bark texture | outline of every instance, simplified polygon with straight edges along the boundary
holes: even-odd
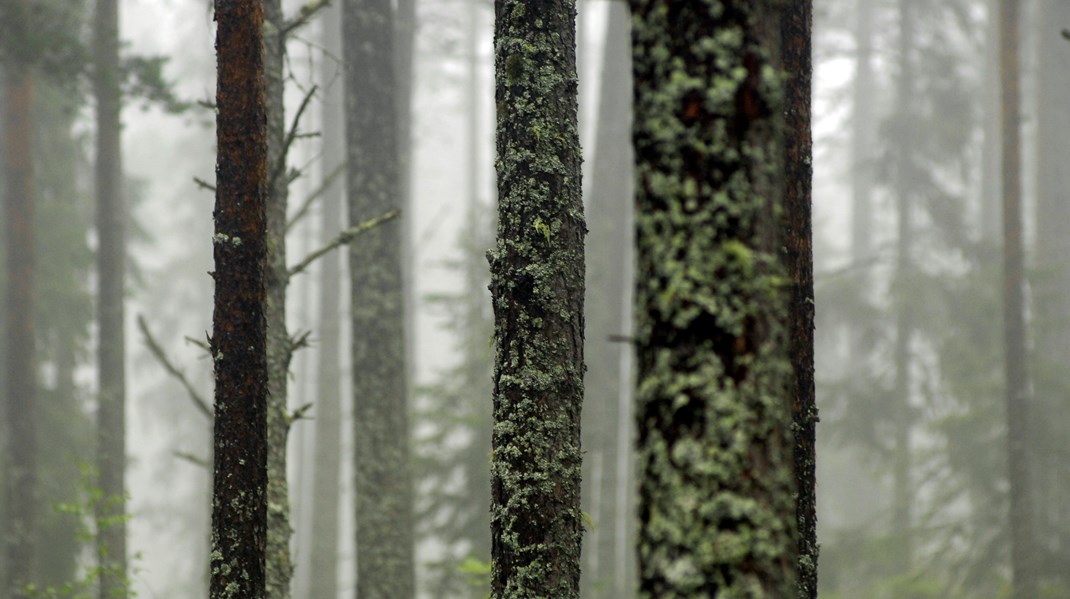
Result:
[[[267,537],[267,373],[265,308],[267,157],[262,4],[257,0],[216,0],[215,11],[217,26],[217,157],[214,249],[216,290],[211,348],[215,369],[214,476],[210,597],[214,599],[258,599],[265,596],[265,553]]]
[[[6,288],[6,336],[4,418],[6,445],[4,449],[6,460],[3,481],[5,492],[4,553],[5,597],[22,597],[21,589],[32,580],[36,562],[38,480],[37,475],[37,428],[38,412],[35,399],[37,393],[34,318],[35,284],[34,184],[32,110],[34,102],[34,81],[31,74],[21,68],[11,68],[4,71],[5,238],[7,279]]]
[[[575,43],[575,4],[572,0],[495,1],[495,82],[497,113],[498,240],[489,256],[495,325],[494,420],[491,463],[491,589],[493,597],[578,597],[582,524],[580,505],[580,418],[583,390],[584,221],[581,194],[580,154],[577,131],[577,85]]]
[[[637,241],[636,334],[638,366],[639,575],[641,597],[787,597],[795,595],[796,519],[792,466],[791,411],[791,375],[785,322],[788,288],[779,255],[782,205],[780,119],[783,109],[782,78],[775,67],[780,57],[780,2],[773,0],[702,1],[632,0],[635,103],[633,133],[637,170]]]
[[[791,285],[788,320],[789,350],[794,374],[792,390],[792,429],[794,436],[794,466],[796,489],[797,563],[797,596],[801,599],[817,598],[818,556],[816,496],[816,426],[818,417],[815,394],[814,367],[814,325],[815,311],[813,269],[811,192],[812,182],[811,92],[812,88],[812,0],[796,0],[785,4],[781,23],[783,67],[787,78],[785,84],[786,115],[784,138],[784,181],[785,262]]]
[[[350,267],[354,412],[356,520],[357,536],[357,598],[387,597],[402,599],[412,597],[415,591],[413,552],[413,494],[409,445],[403,286],[402,223],[394,220],[369,231],[350,245]],[[402,207],[399,155],[398,99],[394,57],[394,19],[390,0],[347,0],[342,4],[346,107],[347,194],[350,226]]]
[[[288,377],[293,348],[286,324],[286,295],[289,282],[286,245],[286,230],[289,176],[287,169],[286,127],[284,105],[284,68],[285,46],[284,23],[281,0],[263,0],[264,16],[264,72],[266,84],[265,102],[267,123],[267,201],[266,216],[267,238],[266,305],[268,388],[267,428],[268,432],[268,486],[267,599],[287,599],[290,595],[290,585],[293,569],[290,553],[290,541],[292,533],[287,475],[287,442],[290,425],[288,406]]]
[[[1031,467],[1028,457],[1028,422],[1032,388],[1027,367],[1027,355],[1024,280],[1024,245],[1022,218],[1020,118],[1019,41],[1020,14],[1017,0],[1001,0],[1000,5],[1001,127],[1002,135],[1003,261],[1004,356],[1005,360],[1007,433],[1007,466],[1010,485],[1009,498],[1010,551],[1013,589],[1015,599],[1034,599],[1038,598],[1037,557],[1034,548]]]
[[[99,592],[101,599],[109,599],[128,591],[125,509],[125,354],[124,331],[125,251],[125,203],[122,190],[122,180],[120,112],[121,106],[119,63],[119,14],[117,0],[97,0],[94,27],[94,93],[96,100],[97,137],[96,144],[96,208],[98,293],[97,297],[99,405],[97,420],[97,463],[100,487],[104,498],[96,504],[98,562],[102,567]]]

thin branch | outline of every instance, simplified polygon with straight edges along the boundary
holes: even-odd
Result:
[[[193,181],[201,188],[215,193],[217,188],[213,185],[197,177],[193,177]]]
[[[201,348],[210,357],[212,352],[208,341],[202,341],[189,336],[185,336],[184,339],[186,342],[197,347]]]
[[[1061,31],[1062,35],[1065,39],[1070,40],[1070,29],[1065,29]]]
[[[143,316],[137,315],[138,326],[144,337],[149,350],[166,371],[179,381],[187,392],[191,400],[201,413],[210,420],[214,419],[214,413],[212,408],[197,391],[182,371],[175,366],[166,355],[162,348],[151,333]]]
[[[304,112],[310,103],[318,88],[314,84],[305,95],[295,114],[289,131],[284,141],[278,157],[278,162],[273,166],[270,177],[268,179],[268,188],[272,189],[279,177],[285,172],[286,160],[290,147],[299,134],[297,130]],[[292,177],[288,182],[293,181]]]
[[[178,458],[185,460],[195,465],[206,469],[211,470],[212,466],[210,461],[188,452],[178,451],[174,451],[173,455]]]
[[[308,196],[294,215],[286,225],[286,232],[288,233],[292,227],[298,223],[308,212],[312,204],[324,194],[344,171],[346,166],[344,162],[336,166],[324,179],[321,184],[313,193]]]
[[[395,209],[343,231],[329,243],[325,246],[308,255],[305,259],[289,269],[287,277],[292,277],[302,272],[317,259],[339,247],[350,243],[358,236],[400,215],[400,210]]]
[[[307,24],[316,13],[330,5],[330,0],[312,0],[300,8],[297,15],[285,23],[282,28],[281,33],[284,38],[288,36],[292,31]]]
[[[299,420],[306,419],[306,413],[313,407],[313,403],[306,403],[293,411],[288,417],[287,422],[287,429],[295,422]]]
[[[310,346],[309,339],[312,331],[308,330],[292,337],[289,342],[290,350],[291,353]]]

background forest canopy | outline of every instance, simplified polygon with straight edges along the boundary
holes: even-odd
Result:
[[[1070,345],[1070,200],[1070,109],[1070,3],[1060,0],[1020,0],[1013,22],[999,0],[816,0],[813,5],[813,238],[817,320],[819,595],[828,598],[1002,598],[1015,596],[1014,580],[1031,579],[1037,598],[1070,597],[1070,515],[1062,506],[1070,488],[1070,378],[1061,362]],[[487,258],[499,224],[495,181],[494,4],[486,0],[265,0],[268,134],[272,245],[269,355],[273,470],[268,571],[269,597],[350,597],[360,584],[398,584],[400,596],[485,598],[491,586],[491,445],[495,323]],[[30,338],[16,349],[5,343],[1,524],[6,537],[0,577],[18,555],[41,597],[90,597],[100,585],[143,597],[202,598],[208,591],[213,412],[210,350],[215,149],[215,19],[208,1],[121,0],[109,26],[106,0],[0,0],[0,174],[5,194],[26,179],[35,198],[27,222],[5,197],[0,282],[6,300],[1,339]],[[635,404],[633,268],[632,23],[627,3],[579,0],[577,8],[578,124],[587,228],[580,597],[587,599],[637,597]],[[390,496],[360,495],[383,473],[354,459],[380,448],[389,472],[412,471],[390,493],[411,494],[412,520],[399,526],[370,517]],[[35,475],[32,553],[7,525],[25,515],[14,489],[30,469]],[[1014,274],[1004,225],[1008,181],[1020,191],[1022,264]],[[355,531],[388,531],[403,577],[376,563]],[[1006,282],[1018,274],[1024,294],[1019,348],[1004,326]],[[407,401],[405,411],[357,404],[348,398],[368,391],[377,384]],[[351,138],[358,129],[397,156],[362,175],[345,164],[367,163],[377,155]],[[349,277],[388,277],[390,297],[351,294]],[[401,207],[376,201],[376,175],[393,172]],[[30,372],[33,402],[20,405],[11,390],[17,363]],[[101,174],[107,130],[118,137],[112,175]],[[103,216],[96,199],[109,175],[116,214]],[[380,326],[392,341],[351,339],[351,330]],[[27,311],[13,312],[22,281],[32,280]],[[123,405],[119,430],[100,427],[107,410]],[[107,123],[108,95],[122,101],[121,122]],[[1019,87],[1007,129],[1008,72]],[[1012,525],[1008,515],[1025,502],[1033,512]],[[399,307],[389,319],[368,310],[379,304]],[[119,347],[120,371],[100,366]],[[1011,468],[1008,440],[1024,461]],[[1010,548],[1028,546],[1024,567]],[[23,76],[32,79],[31,94],[18,93]]]

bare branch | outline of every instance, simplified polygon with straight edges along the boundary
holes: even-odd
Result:
[[[294,215],[286,225],[286,233],[305,216],[313,203],[323,195],[344,171],[346,166],[344,162],[336,166],[324,179],[321,184],[313,193],[308,196]]]
[[[173,364],[151,333],[143,316],[138,315],[137,320],[139,328],[145,338],[146,344],[152,354],[168,373],[178,380],[187,392],[190,399],[202,414],[210,420],[214,419],[214,413],[212,408],[197,391],[182,371]]]
[[[212,466],[209,460],[197,456],[188,452],[176,451],[172,454],[178,458],[182,459],[200,467],[211,470]]]
[[[349,244],[358,236],[400,215],[400,210],[395,209],[343,231],[329,243],[325,246],[308,255],[305,259],[289,269],[287,277],[292,277],[302,272],[317,259],[341,246]]]
[[[201,188],[215,193],[217,187],[197,177],[193,177],[193,181]]]
[[[281,33],[283,37],[287,36],[294,30],[306,25],[316,13],[330,5],[330,0],[311,0],[299,9],[298,14],[283,25]]]
[[[308,107],[318,88],[317,86],[313,85],[306,94],[294,115],[289,132],[287,134],[278,157],[278,161],[273,167],[267,183],[269,189],[273,188],[278,178],[286,172],[286,161],[289,150],[293,142],[299,135],[297,130],[304,112]],[[291,175],[287,182],[291,182],[297,175]]]
[[[306,419],[306,414],[313,407],[313,403],[306,403],[293,411],[288,417],[287,424],[288,429],[295,422],[302,419]]]
[[[189,336],[185,336],[184,340],[188,343],[204,350],[209,357],[211,356],[211,348],[208,341],[202,341]]]

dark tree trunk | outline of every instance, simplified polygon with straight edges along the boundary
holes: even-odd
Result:
[[[289,280],[287,269],[286,230],[289,176],[286,165],[284,97],[284,63],[285,47],[284,22],[281,0],[263,0],[264,14],[264,73],[266,84],[265,104],[267,119],[267,200],[266,217],[267,237],[266,306],[268,385],[267,431],[268,437],[268,530],[266,568],[267,599],[288,599],[293,569],[290,554],[291,525],[287,470],[287,442],[289,429],[288,394],[288,376],[293,350],[286,324],[286,297]]]
[[[363,235],[350,246],[350,259],[354,417],[357,550],[357,598],[384,597],[406,599],[415,595],[414,568],[413,495],[409,446],[403,284],[402,223],[394,220]],[[398,98],[394,59],[394,18],[390,0],[346,0],[343,4],[343,39],[345,67],[348,223],[354,225],[402,206],[400,167],[399,161]]]
[[[779,253],[781,224],[776,215],[783,195],[780,80],[765,75],[780,55],[780,14],[775,0],[700,1],[632,0],[635,107],[633,136],[637,171],[637,318],[635,338],[638,362],[639,577],[641,597],[794,596],[797,551],[791,432],[791,372],[786,324],[788,294]]]
[[[35,569],[37,530],[37,430],[35,338],[34,334],[35,258],[32,106],[34,101],[34,82],[30,73],[17,67],[4,71],[4,143],[6,194],[5,200],[7,281],[6,286],[6,379],[4,405],[6,467],[3,474],[6,514],[4,529],[5,596],[22,598],[21,588],[32,581]]]
[[[122,173],[120,131],[119,14],[116,0],[97,0],[94,30],[94,94],[96,98],[97,135],[96,172],[96,224],[98,241],[97,262],[98,283],[97,314],[99,330],[98,353],[99,401],[97,424],[97,456],[99,483],[104,499],[96,504],[98,561],[102,568],[99,593],[102,599],[110,599],[128,590],[125,509],[125,380],[124,357],[125,205],[122,189]]]
[[[815,599],[817,595],[818,558],[816,498],[816,426],[818,418],[815,396],[814,365],[814,299],[811,192],[812,184],[811,87],[812,67],[812,0],[797,0],[786,4],[782,21],[783,67],[788,76],[786,83],[785,161],[784,166],[785,191],[784,202],[786,265],[791,285],[788,319],[789,350],[794,374],[792,394],[793,399],[794,467],[797,488],[796,513],[798,556],[797,586],[799,599]]]
[[[210,598],[215,599],[257,599],[265,596],[265,552],[267,537],[267,371],[265,310],[267,155],[262,3],[257,0],[216,0],[215,11],[217,26],[217,157],[214,249],[216,290],[211,348],[215,369],[214,478]]]
[[[336,252],[329,252],[321,258],[319,357],[315,411],[315,461],[313,475],[313,504],[311,528],[310,597],[333,599],[337,596],[337,571],[339,540],[338,512],[340,499],[341,447],[341,318],[340,307],[341,256]],[[322,176],[327,179],[344,156],[342,93],[340,85],[326,87],[322,109],[323,159]],[[328,185],[322,199],[322,241],[327,244],[341,232],[343,191],[341,180]],[[324,45],[332,56],[342,56],[340,9],[332,4],[324,13],[322,20]],[[339,67],[334,61],[324,60],[322,67],[322,81],[332,81]]]
[[[581,592],[585,598],[606,597],[625,599],[634,595],[634,527],[632,495],[632,419],[623,398],[631,384],[625,354],[631,347],[618,339],[627,329],[631,316],[629,278],[632,255],[633,154],[630,141],[632,101],[629,10],[623,2],[611,2],[608,7],[608,23],[602,65],[596,133],[587,205],[590,233],[587,239],[586,301],[585,390],[583,426],[584,466],[584,503],[595,524],[587,536]],[[622,418],[627,418],[625,427],[620,426]]]
[[[580,505],[580,419],[583,391],[584,220],[581,193],[580,153],[577,130],[577,85],[575,43],[575,3],[570,0],[541,1],[495,0],[495,82],[497,113],[498,240],[490,255],[491,289],[495,320],[494,425],[492,439],[491,596],[577,598],[579,590],[582,521]]]
[[[1004,342],[1007,424],[1007,465],[1010,484],[1009,499],[1010,550],[1013,586],[1013,596],[1017,599],[1034,599],[1038,598],[1037,557],[1034,550],[1032,492],[1027,443],[1031,387],[1026,361],[1024,278],[1024,244],[1022,227],[1019,54],[1019,8],[1017,0],[1001,0],[1000,5],[1000,31],[1002,163],[1004,290]]]

